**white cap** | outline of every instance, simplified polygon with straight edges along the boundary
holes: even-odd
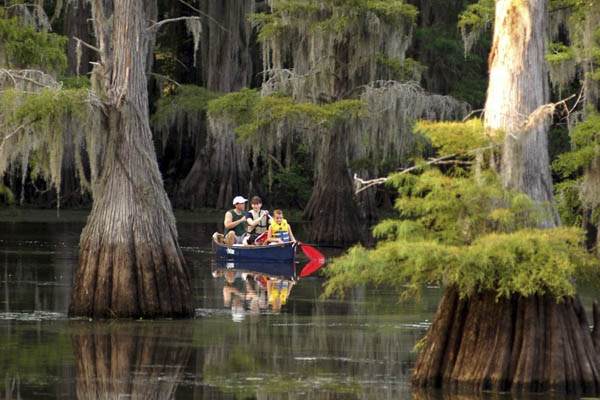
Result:
[[[239,204],[240,203],[244,203],[248,201],[247,199],[246,199],[242,196],[236,196],[233,200],[233,205]]]

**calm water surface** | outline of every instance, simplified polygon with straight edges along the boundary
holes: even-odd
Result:
[[[494,398],[512,398],[508,395],[457,396],[446,393],[411,393],[409,379],[416,355],[412,347],[426,332],[442,293],[439,287],[426,288],[420,300],[410,304],[398,304],[394,293],[386,289],[355,289],[344,300],[320,298],[323,280],[318,274],[296,279],[281,292],[264,290],[260,281],[239,273],[228,282],[215,261],[210,243],[211,234],[221,225],[182,215],[178,216],[180,243],[193,277],[196,319],[183,321],[92,321],[67,318],[72,275],[77,263],[79,236],[85,221],[85,213],[71,212],[37,212],[32,217],[0,221],[0,392],[0,399],[371,399],[415,399],[420,400]],[[299,275],[307,260],[299,256],[295,267]],[[302,240],[302,227],[295,224],[294,230]],[[247,301],[235,295],[245,292]]]

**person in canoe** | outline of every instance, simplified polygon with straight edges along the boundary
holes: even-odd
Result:
[[[283,212],[280,210],[275,210],[273,213],[273,217],[271,221],[268,229],[267,240],[268,243],[275,243],[294,242],[296,241],[293,234],[291,226],[287,222],[287,221],[283,216]]]
[[[234,208],[225,213],[224,224],[225,229],[224,232],[224,241],[226,245],[242,244],[247,230],[247,219],[245,211],[245,203],[248,201],[242,196],[236,196],[233,200],[233,204]]]
[[[269,210],[262,210],[262,199],[258,196],[253,196],[250,201],[251,209],[247,214],[248,233],[250,233],[249,243],[254,244],[262,244],[266,239],[266,233],[269,227],[269,223],[272,218],[269,214]]]

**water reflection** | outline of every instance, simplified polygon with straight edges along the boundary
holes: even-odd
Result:
[[[213,278],[223,279],[223,307],[230,309],[233,321],[238,322],[243,321],[246,315],[256,316],[258,314],[268,312],[280,313],[287,300],[296,281],[296,267],[294,262],[271,262],[263,263],[257,262],[217,260],[215,267],[212,272]]]
[[[169,321],[145,322],[95,323],[75,322],[70,323],[71,339],[77,364],[76,381],[76,393],[78,399],[172,399],[190,358],[191,352],[190,343],[193,337],[193,325]]]
[[[0,398],[136,398],[211,399],[410,399],[412,395],[408,382],[414,359],[413,345],[423,336],[441,295],[440,289],[427,289],[424,298],[411,304],[398,304],[396,294],[389,289],[361,287],[349,290],[346,299],[320,299],[323,281],[318,275],[321,266],[301,263],[282,265],[242,266],[217,263],[210,245],[210,236],[223,223],[179,222],[180,243],[192,275],[197,318],[193,320],[175,321],[86,322],[69,320],[66,316],[72,272],[77,263],[78,239],[84,222],[59,222],[53,219],[41,224],[23,223],[0,227],[0,377],[5,383]],[[303,277],[316,269],[308,279]]]

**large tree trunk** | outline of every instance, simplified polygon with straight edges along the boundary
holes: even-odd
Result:
[[[254,1],[236,1],[230,2],[219,0],[206,0],[201,2],[201,8],[210,18],[203,28],[201,40],[201,60],[202,78],[205,87],[212,91],[227,92],[237,91],[244,87],[250,87],[253,74],[252,58],[250,53],[252,29],[248,17],[254,10]],[[214,21],[222,25],[220,27]]]
[[[254,11],[254,1],[245,1],[225,2],[221,0],[208,0],[201,3],[200,8],[208,17],[202,31],[198,63],[199,61],[204,85],[209,90],[227,93],[251,86],[253,66],[250,52],[252,28],[247,16]],[[231,136],[231,132],[227,132],[222,139],[207,134],[205,129],[200,129],[198,135],[207,135],[207,139],[194,141],[202,144],[203,148],[197,148],[194,163],[188,174],[178,187],[175,199],[176,207],[192,208],[209,207],[228,208],[234,195],[238,193],[247,193],[249,189],[248,181],[250,168],[247,162],[241,159],[244,146],[236,142],[235,136]],[[207,195],[207,193],[219,193],[216,197]]]
[[[505,132],[501,175],[504,186],[509,189],[525,193],[538,203],[554,204],[549,158],[547,147],[547,113],[532,113],[539,107],[547,103],[549,99],[549,92],[545,59],[545,47],[547,10],[545,1],[527,1],[523,5],[507,0],[501,0],[496,3],[496,14],[494,40],[490,55],[490,75],[485,112],[485,126],[492,131]],[[542,223],[542,227],[554,227],[559,223],[557,213],[551,207],[552,211],[551,216]]]
[[[427,335],[415,366],[412,382],[415,387],[440,387],[454,391],[493,391],[538,392],[549,391],[593,395],[600,393],[600,363],[595,350],[586,315],[577,298],[569,298],[559,304],[552,295],[537,295],[527,298],[515,295],[508,299],[496,300],[496,292],[486,291],[461,300],[455,287],[449,287],[445,292],[430,330]]]
[[[337,130],[333,135],[328,144],[319,157],[323,165],[316,177],[315,186],[304,212],[303,218],[313,221],[308,229],[309,241],[326,244],[331,243],[346,245],[356,243],[360,237],[359,213],[354,200],[353,186],[345,151],[347,138],[341,130]]]
[[[439,387],[456,390],[475,391],[485,390],[527,392],[557,391],[563,393],[582,393],[593,395],[600,393],[600,363],[585,314],[576,296],[559,303],[552,295],[535,295],[528,297],[517,295],[497,301],[495,292],[479,293],[463,300],[459,298],[456,288],[451,287],[446,290],[416,364],[412,379],[413,385],[426,388]],[[529,0],[518,2],[511,0],[497,0],[494,40],[490,57],[490,82],[485,112],[485,126],[493,131],[503,131],[505,135],[501,176],[506,188],[525,193],[543,207],[551,211],[540,227],[552,228],[560,223],[553,205],[552,185],[547,148],[547,121],[533,112],[548,101],[548,89],[544,64],[546,7],[545,1]]]
[[[177,241],[177,232],[171,206],[164,190],[157,163],[149,125],[146,80],[146,65],[148,45],[152,40],[147,27],[146,11],[153,8],[143,0],[114,0],[114,15],[106,15],[102,4],[97,0],[92,3],[95,24],[100,45],[103,69],[100,84],[106,95],[106,110],[108,130],[108,143],[103,159],[103,166],[99,181],[93,187],[94,204],[86,226],[81,234],[79,267],[75,273],[69,315],[104,317],[188,317],[194,314],[189,274]],[[112,30],[105,25],[112,22]]]

